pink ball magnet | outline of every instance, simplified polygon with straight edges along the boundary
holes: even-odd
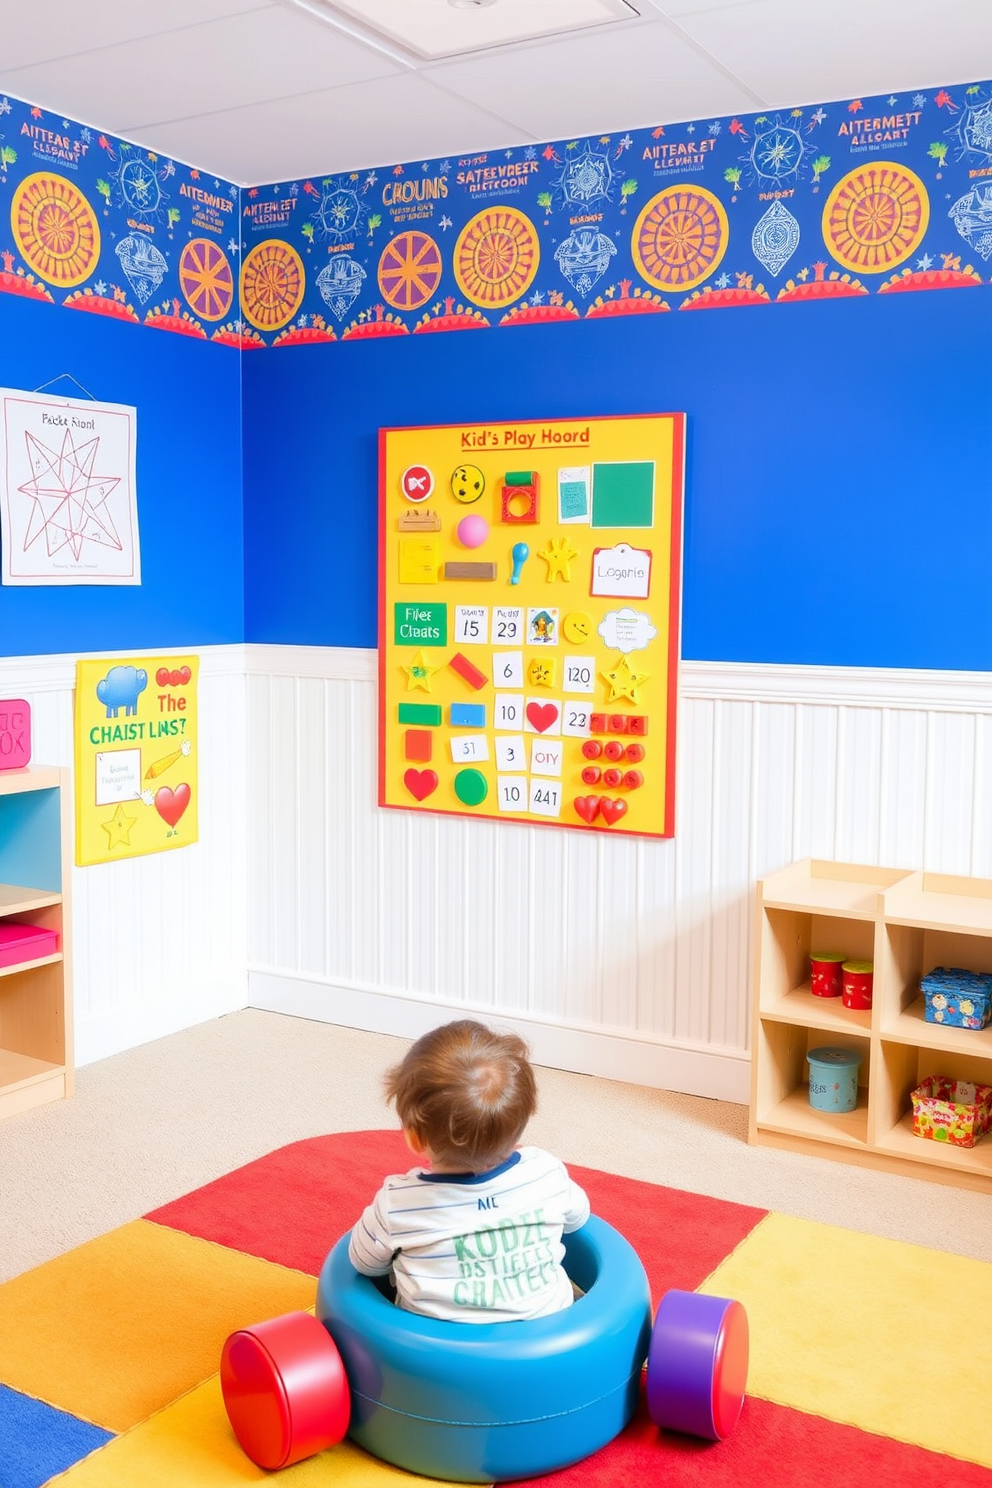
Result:
[[[485,518],[477,514],[472,514],[460,519],[456,531],[458,539],[464,547],[472,549],[480,547],[489,536],[489,523]]]

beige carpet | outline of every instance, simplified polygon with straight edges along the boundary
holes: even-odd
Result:
[[[79,1070],[76,1097],[0,1122],[0,1281],[13,1277],[287,1142],[320,1133],[390,1126],[394,1122],[380,1095],[381,1072],[407,1047],[404,1041],[248,1009]],[[574,1163],[985,1260],[992,1260],[992,1196],[747,1145],[745,1107],[543,1069],[539,1073],[541,1108],[527,1135]]]

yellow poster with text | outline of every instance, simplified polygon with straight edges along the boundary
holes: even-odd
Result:
[[[87,866],[186,846],[198,840],[198,785],[197,688],[199,657],[193,656],[82,660],[77,663],[75,718],[76,865]]]

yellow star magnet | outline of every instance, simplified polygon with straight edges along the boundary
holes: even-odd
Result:
[[[410,664],[405,665],[401,668],[407,673],[407,692],[418,689],[428,692],[432,692],[431,681],[434,674],[441,669],[437,666],[432,666],[427,663],[423,650],[419,650]]]
[[[627,699],[636,706],[640,705],[639,687],[649,678],[649,673],[636,671],[631,666],[627,655],[623,655],[612,671],[599,673],[609,685],[608,704],[623,699]]]
[[[579,556],[577,550],[572,547],[567,537],[549,539],[547,546],[536,555],[547,563],[548,567],[546,578],[549,583],[560,577],[565,582],[570,582],[570,561]]]
[[[103,829],[108,835],[108,851],[119,845],[130,846],[130,832],[136,824],[137,818],[126,814],[123,804],[119,804],[110,820],[101,824]]]

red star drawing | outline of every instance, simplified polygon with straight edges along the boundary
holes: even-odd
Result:
[[[36,435],[25,432],[29,461],[35,476],[17,489],[33,500],[34,504],[24,541],[25,551],[44,534],[49,558],[68,545],[76,561],[80,560],[84,542],[90,541],[122,552],[123,547],[106,506],[107,499],[120,482],[120,477],[94,474],[99,437],[90,439],[76,447],[71,430],[65,430],[60,450],[49,449]]]

